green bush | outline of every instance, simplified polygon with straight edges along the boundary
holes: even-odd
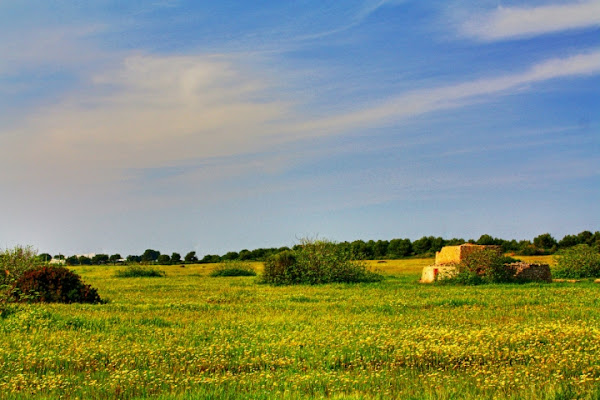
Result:
[[[17,246],[11,249],[6,249],[0,252],[0,318],[4,318],[14,312],[15,308],[9,303],[14,301],[13,290],[14,292],[14,284],[24,273],[37,267],[40,263],[37,257],[37,252],[31,247]]]
[[[246,262],[240,261],[225,261],[217,266],[210,274],[210,276],[215,277],[222,277],[245,276],[256,276],[257,274],[251,264]]]
[[[296,266],[296,258],[295,251],[287,250],[268,257],[264,264],[264,269],[262,279],[264,282],[276,285],[282,285],[295,280],[294,272],[296,271],[295,264]]]
[[[56,266],[44,265],[24,272],[18,280],[13,285],[12,295],[16,301],[35,302],[83,303],[100,303],[101,299],[96,290],[89,285],[85,285],[81,280],[80,276],[66,268],[61,266]]]
[[[115,276],[120,278],[139,277],[162,277],[167,276],[165,272],[159,269],[153,267],[134,265],[121,270],[116,270]]]
[[[42,263],[38,260],[36,251],[31,247],[17,246],[11,249],[7,249],[0,253],[0,287],[4,286],[8,287],[22,276],[27,271],[35,268]]]
[[[574,279],[585,278],[600,277],[600,254],[598,250],[586,244],[580,244],[563,251],[561,255],[555,256],[556,266],[553,271],[553,276],[560,278],[570,278]]]
[[[462,262],[456,265],[457,273],[439,282],[446,284],[473,285],[491,283],[505,283],[514,282],[513,271],[506,265],[519,260],[504,256],[499,250],[487,248],[467,254]]]
[[[278,285],[301,284],[310,284],[367,282],[380,281],[383,276],[368,271],[364,262],[354,260],[350,251],[327,240],[311,240],[305,239],[292,251],[286,251],[270,257],[266,262],[263,277],[265,283]]]

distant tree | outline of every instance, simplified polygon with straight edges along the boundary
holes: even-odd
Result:
[[[93,256],[91,260],[92,264],[97,265],[102,265],[108,263],[110,259],[108,255],[106,254],[97,254]]]
[[[198,258],[196,255],[196,251],[190,251],[185,255],[184,260],[187,263],[196,263],[198,262]]]
[[[575,235],[565,235],[558,243],[558,247],[562,249],[572,247],[578,244],[580,244],[579,242],[579,238]]]
[[[480,245],[493,245],[497,244],[495,238],[488,234],[482,234],[478,240],[477,239],[477,244]]]
[[[57,254],[59,255],[55,255],[54,258],[58,260],[65,260],[65,256],[62,254]]]
[[[517,253],[521,255],[537,255],[539,254],[539,250],[528,240],[522,240],[517,243],[519,248],[517,252]]]
[[[79,259],[76,255],[72,255],[74,256],[67,257],[65,261],[68,266],[78,265],[80,264]]]
[[[548,233],[544,233],[534,238],[533,243],[536,248],[545,250],[549,250],[556,247],[557,245],[557,241]]]
[[[593,240],[594,235],[589,231],[586,231],[588,230],[580,232],[577,236],[578,240],[578,244],[584,244],[591,245]]]
[[[168,265],[171,263],[171,259],[169,255],[165,254],[162,254],[158,256],[157,260],[158,264],[164,265]]]
[[[243,261],[251,260],[252,254],[248,249],[244,249],[239,252],[238,260]]]
[[[432,237],[431,240],[431,245],[429,250],[432,254],[436,252],[441,250],[446,244],[446,241],[441,237]]]
[[[410,239],[393,239],[389,241],[388,252],[388,256],[393,259],[401,258],[410,256],[412,252],[412,244]]]
[[[446,241],[446,243],[447,246],[456,246],[461,245],[465,243],[465,240],[461,238],[453,238]]]
[[[51,255],[47,253],[42,253],[37,256],[37,258],[38,260],[45,263],[49,262],[52,258],[52,255]]]
[[[155,250],[149,249],[148,249],[142,254],[141,259],[142,262],[148,262],[146,263],[157,261],[158,257],[160,256],[160,252]]]
[[[350,245],[352,257],[356,259],[371,259],[373,255],[373,248],[371,247],[365,242],[361,240],[354,240]]]
[[[141,258],[141,256],[137,255],[128,255],[126,258],[127,262],[130,263],[138,263],[142,261]]]
[[[117,253],[115,254],[114,254],[109,257],[109,261],[114,265],[115,264],[120,260],[122,259],[121,255]]]
[[[233,260],[237,260],[239,257],[239,253],[234,251],[230,251],[221,257],[222,260],[229,260],[229,261]]]
[[[92,265],[92,261],[89,257],[85,256],[79,256],[78,259],[79,264],[82,265]]]
[[[198,262],[201,263],[217,263],[221,261],[221,257],[217,255],[206,255]]]
[[[181,256],[179,253],[175,252],[173,252],[170,258],[172,264],[177,264],[181,263]]]
[[[431,253],[432,241],[433,237],[425,237],[425,236],[421,238],[416,240],[412,243],[413,250],[415,254],[420,255],[424,255],[430,253]]]
[[[381,259],[386,258],[388,253],[389,241],[385,240],[379,240],[374,243],[373,250],[373,254],[375,259]]]

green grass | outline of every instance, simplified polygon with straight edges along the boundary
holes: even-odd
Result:
[[[421,268],[433,260],[408,260],[369,264],[389,278],[380,283],[274,287],[257,283],[254,277],[208,278],[216,264],[160,268],[168,273],[164,279],[122,279],[114,277],[114,267],[73,267],[109,303],[98,305],[71,304],[17,305],[17,311],[0,319],[0,399],[70,398],[101,399],[121,398],[200,399],[229,398],[270,399],[274,398],[427,399],[533,399],[600,398],[600,286],[589,282],[465,287],[418,285]]]

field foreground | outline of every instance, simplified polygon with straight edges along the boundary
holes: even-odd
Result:
[[[99,305],[23,305],[0,320],[0,399],[59,398],[103,399],[118,398],[200,399],[205,398],[392,398],[413,399],[486,398],[535,399],[600,398],[600,285],[587,282],[469,287],[418,285],[421,268],[433,260],[405,260],[371,264],[389,278],[376,284],[275,287],[257,284],[254,277],[210,278],[211,265],[177,266],[165,267],[166,278],[114,278],[115,267],[79,267],[73,268],[110,303]]]

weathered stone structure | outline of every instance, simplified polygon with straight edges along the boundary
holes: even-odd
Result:
[[[451,277],[456,271],[456,265],[461,263],[468,255],[478,251],[489,250],[493,250],[501,254],[502,250],[500,246],[495,246],[477,245],[468,243],[457,246],[445,246],[438,252],[436,252],[435,265],[424,267],[420,282],[423,283],[432,283],[440,279]],[[550,267],[546,264],[530,264],[522,262],[508,264],[506,267],[512,270],[512,274],[517,282],[552,282]]]
[[[445,265],[439,266],[433,265],[435,266],[428,266],[423,268],[422,275],[420,281],[422,283],[432,283],[440,279],[452,277],[452,275],[456,273],[456,267],[451,265]]]
[[[501,252],[501,247],[499,246],[475,245],[477,244],[466,243],[466,244],[455,246],[445,246],[438,252],[436,252],[435,261],[435,266],[448,265],[455,265],[461,263],[465,259],[467,255],[479,251],[492,249]]]
[[[519,282],[552,282],[551,271],[549,265],[545,264],[531,264],[523,262],[517,262],[506,265],[508,269],[509,268],[513,271],[513,275],[515,279]]]

